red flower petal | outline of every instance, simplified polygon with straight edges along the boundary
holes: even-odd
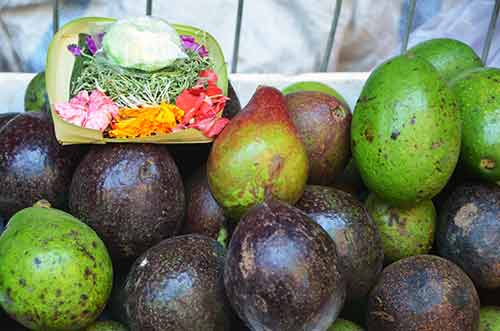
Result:
[[[229,120],[225,118],[217,118],[216,122],[215,122],[209,130],[205,132],[202,132],[208,137],[213,137],[219,134],[229,122]]]
[[[206,78],[209,84],[210,83],[216,84],[218,79],[217,75],[214,70],[209,69],[208,70],[204,70],[199,73],[199,77],[202,78]]]

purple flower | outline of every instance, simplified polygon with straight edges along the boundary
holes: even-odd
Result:
[[[93,36],[86,36],[85,40],[87,47],[93,56],[94,55],[95,55],[98,49],[95,41],[92,37]]]
[[[201,45],[196,42],[194,37],[189,35],[180,35],[181,42],[184,48],[186,49],[190,49],[196,52],[202,57],[207,57],[208,55],[208,51],[204,45]]]
[[[71,44],[67,46],[67,49],[75,56],[81,56],[82,52],[81,48],[77,45],[75,44]]]

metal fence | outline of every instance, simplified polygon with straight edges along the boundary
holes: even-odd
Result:
[[[342,7],[343,0],[336,0],[331,26],[324,52],[323,58],[318,69],[321,72],[326,72],[335,40],[335,36]],[[232,73],[237,72],[239,49],[244,6],[244,0],[238,0],[238,6],[236,16],[236,24],[233,50],[231,68]],[[500,7],[500,0],[496,0],[492,11],[489,25],[485,41],[482,52],[482,56],[483,63],[487,63],[488,56],[496,26],[496,22],[498,18]],[[417,0],[410,0],[410,4],[408,8],[405,33],[402,40],[401,53],[405,53],[407,49],[410,33],[413,26],[414,19]],[[60,0],[53,0],[53,21],[54,33],[58,32],[59,24],[59,20]],[[146,0],[146,15],[152,15],[153,11],[153,0]]]

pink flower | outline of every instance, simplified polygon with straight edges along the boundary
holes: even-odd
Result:
[[[102,132],[108,127],[113,119],[118,113],[118,106],[108,97],[102,92],[98,90],[95,90],[89,95],[87,91],[81,91],[68,102],[55,104],[55,110],[58,115],[66,121],[81,127],[98,130]]]

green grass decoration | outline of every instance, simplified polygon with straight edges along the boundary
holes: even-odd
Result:
[[[82,56],[77,58],[72,76],[70,94],[74,96],[83,90],[91,91],[97,88],[103,92],[109,97],[120,107],[136,108],[141,105],[158,105],[162,102],[175,103],[175,98],[185,89],[193,87],[198,80],[199,72],[214,67],[209,57],[202,57],[192,50],[186,50],[188,57],[184,59],[177,59],[169,66],[151,73],[135,69],[126,69],[110,63],[102,56],[92,56],[84,46]],[[79,37],[81,47],[84,37]]]

